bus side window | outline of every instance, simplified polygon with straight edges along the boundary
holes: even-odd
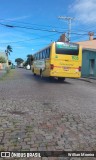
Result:
[[[39,56],[37,52],[37,59],[38,61],[38,56]]]
[[[36,61],[38,58],[37,57],[37,53],[36,56]]]
[[[40,51],[38,54],[38,58],[40,61]]]
[[[36,53],[34,56],[34,60],[36,60]]]
[[[43,60],[43,53],[41,51],[41,56]]]
[[[43,56],[45,60],[45,51],[43,51]]]
[[[48,48],[47,51],[47,58],[51,57],[50,56],[50,48]]]
[[[43,54],[41,50],[42,60],[43,58]]]
[[[50,47],[49,49],[48,58],[50,58]]]
[[[41,54],[42,56],[41,56],[43,60],[43,55],[42,51],[41,50]]]
[[[38,52],[38,61],[40,59],[39,54]]]
[[[46,49],[45,51],[44,49],[45,59],[47,58],[46,55],[47,57],[46,53]]]
[[[40,59],[42,59],[42,52],[40,52]]]
[[[41,59],[41,51],[39,54],[39,59]]]
[[[44,50],[45,60],[46,58],[46,50]]]
[[[48,58],[47,48],[45,51],[45,58]]]
[[[35,60],[35,55],[33,55],[33,59]]]
[[[43,59],[45,59],[45,52],[43,50],[42,54],[43,52]]]

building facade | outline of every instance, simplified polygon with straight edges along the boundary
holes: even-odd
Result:
[[[82,58],[82,68],[81,73],[82,77],[96,77],[96,50],[88,49],[83,49]]]
[[[82,71],[81,73],[82,77],[96,77],[96,38],[92,37],[94,36],[94,33],[92,32],[87,33],[89,34],[89,40],[78,42],[76,42],[76,43],[81,45],[83,50],[82,55]]]

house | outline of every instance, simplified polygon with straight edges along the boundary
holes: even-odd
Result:
[[[94,33],[93,32],[89,32],[88,34],[89,36],[89,40],[76,42],[76,43],[81,45],[83,49],[84,47],[84,49],[87,48],[91,49],[94,50],[92,49],[96,50],[96,38],[94,38]]]
[[[84,77],[96,77],[96,50],[92,49],[86,49],[88,48],[84,49],[86,48],[83,49],[82,58],[82,65],[81,76]]]
[[[96,77],[96,38],[92,37],[94,36],[94,33],[92,32],[87,33],[89,34],[89,40],[85,41],[77,42],[76,43],[81,45],[83,49],[82,56],[82,65],[81,76],[84,77]]]

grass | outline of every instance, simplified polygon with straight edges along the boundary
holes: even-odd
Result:
[[[15,70],[11,70],[11,69],[7,71],[6,72],[0,79],[0,81],[3,81],[7,79],[8,78],[12,78],[14,76]]]

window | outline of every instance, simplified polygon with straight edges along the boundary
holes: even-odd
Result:
[[[47,48],[45,51],[45,58],[47,58]]]
[[[78,55],[79,53],[79,45],[70,43],[66,43],[58,42],[56,44],[56,54],[60,54],[73,55]]]
[[[40,54],[40,59],[42,59],[42,52],[38,53]]]
[[[34,58],[36,61],[36,55],[35,53]]]
[[[39,60],[39,53],[37,53],[37,60]]]
[[[50,56],[50,48],[47,48],[46,51],[46,58],[49,58]]]
[[[40,51],[38,54],[38,59],[40,59]]]
[[[38,58],[36,53],[36,55],[36,61]]]
[[[95,59],[90,59],[90,74],[93,75],[94,75],[95,62]]]
[[[33,58],[35,61],[35,55],[34,53]]]
[[[43,56],[43,59],[45,59],[45,51],[42,52]]]

